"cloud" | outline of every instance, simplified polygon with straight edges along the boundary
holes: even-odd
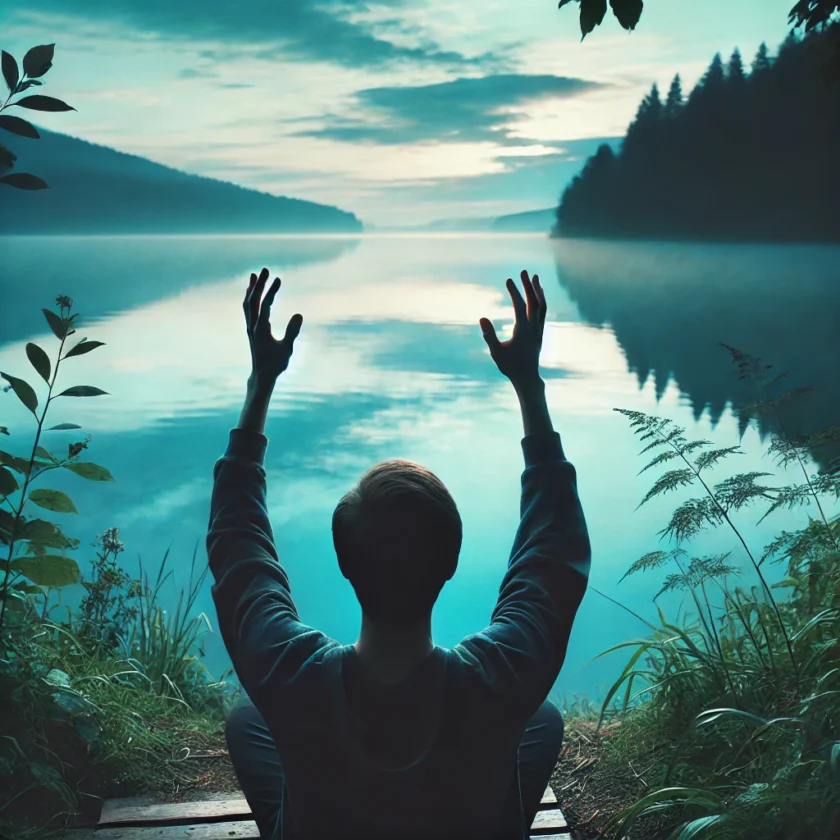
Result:
[[[549,75],[498,74],[481,77],[460,78],[441,83],[417,86],[380,87],[362,90],[353,95],[348,108],[355,116],[361,110],[367,112],[364,117],[329,114],[321,120],[322,126],[294,132],[293,135],[356,143],[401,144],[429,141],[446,142],[480,142],[513,143],[508,128],[526,104],[544,100],[573,98],[608,86],[604,84],[578,78]]]
[[[43,0],[38,4],[41,11],[113,23],[162,38],[185,38],[200,42],[218,43],[219,48],[206,50],[206,57],[227,61],[235,54],[276,61],[322,61],[353,68],[372,67],[398,62],[444,67],[497,66],[506,62],[487,53],[470,58],[457,51],[445,50],[429,38],[417,35],[416,28],[409,24],[395,35],[381,33],[394,25],[393,19],[383,28],[377,22],[354,19],[355,4],[349,0],[221,0],[214,3],[202,0]],[[365,5],[386,10],[402,4],[400,0],[381,0]],[[415,43],[405,43],[407,35]]]

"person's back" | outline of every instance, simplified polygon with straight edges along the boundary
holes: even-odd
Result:
[[[585,591],[591,551],[573,469],[550,422],[538,362],[546,305],[536,277],[534,287],[523,271],[527,307],[512,281],[508,281],[517,316],[513,339],[501,344],[485,318],[481,325],[495,362],[517,389],[524,424],[521,520],[490,625],[452,648],[420,647],[400,674],[373,633],[367,643],[343,646],[299,621],[285,575],[277,560],[264,510],[265,475],[261,465],[266,443],[247,428],[233,429],[227,454],[217,462],[208,546],[221,632],[250,701],[235,708],[227,724],[231,758],[263,835],[290,838],[413,838],[511,838],[525,836],[555,763],[562,738],[562,717],[546,699],[562,666],[573,618]],[[233,500],[250,497],[253,507],[243,512]],[[349,574],[359,595],[363,586]]]

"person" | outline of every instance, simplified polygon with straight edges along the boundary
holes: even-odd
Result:
[[[563,663],[574,618],[586,588],[590,564],[590,544],[572,464],[567,459],[550,417],[538,365],[547,305],[538,277],[521,274],[525,298],[511,278],[506,282],[516,317],[511,339],[500,342],[488,318],[479,322],[493,361],[516,389],[524,426],[521,518],[490,625],[450,649],[433,645],[430,627],[432,607],[443,585],[454,575],[461,543],[461,520],[451,495],[431,471],[403,459],[375,465],[338,504],[332,523],[334,544],[342,574],[351,582],[362,609],[361,633],[354,645],[342,645],[299,620],[286,572],[279,560],[266,507],[265,418],[276,379],[286,370],[304,319],[294,314],[281,341],[272,337],[269,317],[280,282],[277,277],[263,298],[269,270],[252,276],[243,305],[253,364],[239,426],[230,431],[226,452],[215,464],[207,548],[220,631],[247,699],[233,708],[225,725],[230,757],[262,837],[277,840],[379,840],[491,840],[526,837],[560,752],[564,724],[559,710],[547,699]]]

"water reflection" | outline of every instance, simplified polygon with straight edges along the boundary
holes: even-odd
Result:
[[[791,369],[790,385],[812,384],[819,390],[791,414],[799,430],[810,431],[840,422],[840,258],[837,246],[758,246],[669,243],[626,243],[563,240],[554,244],[559,279],[589,323],[609,325],[621,345],[630,371],[636,374],[640,385],[652,378],[660,395],[671,378],[690,400],[696,418],[706,409],[716,424],[729,401],[738,408],[753,399],[737,382],[728,355],[718,344],[724,342],[763,359],[780,371]]]
[[[522,431],[516,396],[490,360],[477,321],[490,316],[502,338],[511,331],[511,307],[503,279],[526,267],[544,277],[549,309],[541,362],[553,419],[575,464],[592,534],[594,585],[648,613],[658,577],[617,582],[627,565],[654,546],[668,503],[634,512],[649,476],[638,477],[637,443],[613,406],[663,413],[689,426],[689,432],[729,445],[737,441],[737,427],[725,410],[717,429],[663,376],[640,387],[641,371],[674,370],[680,386],[698,400],[726,399],[729,368],[706,350],[696,359],[679,344],[683,335],[695,349],[716,317],[700,290],[725,301],[746,299],[716,279],[703,283],[703,274],[721,260],[698,250],[690,260],[655,247],[551,243],[528,237],[287,240],[264,238],[0,239],[4,268],[0,370],[27,378],[43,393],[24,355],[24,342],[34,340],[54,355],[56,342],[39,313],[61,291],[73,297],[81,314],[80,333],[108,345],[63,367],[60,385],[95,384],[109,392],[107,397],[56,400],[51,419],[80,423],[83,432],[50,432],[42,443],[59,451],[88,431],[94,436],[86,458],[109,467],[117,482],[105,485],[51,472],[49,485],[71,494],[81,514],[57,516],[68,534],[86,544],[111,524],[120,526],[128,570],[135,571],[138,554],[152,571],[171,544],[176,586],[185,584],[196,540],[202,555],[214,463],[239,415],[249,360],[240,304],[249,272],[264,265],[285,278],[274,309],[280,330],[296,310],[305,316],[290,368],[279,381],[268,422],[268,500],[281,560],[287,567],[301,617],[344,643],[354,641],[360,615],[351,589],[338,570],[329,530],[334,504],[363,471],[379,460],[402,456],[425,464],[446,482],[461,510],[465,536],[458,573],[443,591],[434,618],[435,643],[448,646],[485,625],[493,608],[518,522]],[[595,690],[613,673],[614,662],[588,660],[610,645],[644,631],[633,618],[589,593],[578,619],[558,691]],[[12,434],[2,446],[17,452],[30,437],[32,418],[10,393],[0,395],[0,411]],[[730,281],[741,274],[745,288],[762,287],[763,263],[749,250],[730,254]],[[749,435],[743,469],[768,467]],[[208,644],[209,663],[218,671],[226,659],[216,636]],[[559,263],[561,286],[549,283]],[[208,591],[199,606],[211,610]],[[777,525],[767,524],[758,542]]]

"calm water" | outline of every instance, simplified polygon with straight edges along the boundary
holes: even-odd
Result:
[[[352,589],[339,573],[329,531],[334,504],[370,464],[391,457],[411,458],[433,469],[450,488],[464,520],[464,543],[458,571],[441,595],[433,620],[435,642],[446,647],[487,624],[518,523],[522,429],[515,394],[491,362],[477,324],[481,316],[491,317],[501,335],[510,329],[512,309],[503,281],[525,266],[543,277],[549,312],[541,362],[553,420],[575,465],[592,536],[594,586],[650,617],[661,576],[658,572],[617,582],[630,562],[658,545],[656,533],[667,521],[670,499],[634,511],[652,475],[639,476],[638,446],[616,406],[665,415],[688,427],[688,433],[732,446],[739,438],[728,404],[739,393],[720,340],[763,355],[825,387],[812,410],[838,422],[840,250],[828,248],[548,242],[542,237],[370,237],[354,239],[246,237],[0,238],[0,370],[39,383],[23,352],[26,341],[36,341],[53,356],[57,344],[39,312],[62,293],[73,297],[80,314],[79,334],[108,345],[63,365],[59,385],[96,384],[110,396],[54,402],[50,423],[77,422],[94,437],[85,457],[109,467],[117,482],[102,484],[53,473],[50,485],[72,494],[80,514],[61,517],[64,530],[87,546],[108,526],[120,527],[126,567],[136,572],[138,554],[153,570],[170,545],[178,586],[184,586],[196,541],[203,561],[212,467],[239,415],[249,363],[241,304],[249,273],[266,265],[285,279],[275,307],[276,331],[298,310],[305,322],[289,369],[279,382],[269,417],[267,466],[270,514],[301,617],[345,644],[355,641],[360,615]],[[590,590],[578,618],[556,694],[598,693],[623,661],[621,654],[589,663],[602,649],[645,632],[639,621]],[[12,433],[2,446],[21,454],[31,439],[32,419],[11,393],[0,394],[1,421]],[[740,518],[759,549],[777,529],[805,521],[806,513],[785,514],[759,530],[751,527],[758,515],[748,511]],[[752,431],[737,468],[772,469]],[[207,639],[208,661],[218,671],[227,661],[216,635]],[[44,444],[61,452],[78,432],[50,432]],[[699,544],[703,550],[728,549],[732,541],[722,533]],[[200,602],[215,625],[208,588]],[[78,552],[83,569],[93,549]]]

